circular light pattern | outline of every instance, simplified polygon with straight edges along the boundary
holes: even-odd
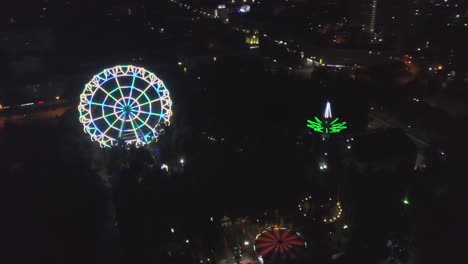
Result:
[[[336,221],[341,217],[342,213],[343,209],[342,211],[341,203],[338,201],[335,206],[331,206],[331,208],[329,208],[329,215],[324,217],[323,218],[323,222],[326,223],[332,223]],[[323,208],[323,205],[322,206]]]
[[[298,205],[298,208],[301,214],[306,217],[308,216],[310,217],[313,215],[314,211],[314,205],[312,201],[312,196],[308,196],[303,199],[302,199]]]
[[[91,139],[100,143],[100,147],[109,147],[123,144],[141,146],[156,141],[162,132],[164,127],[170,125],[171,110],[172,104],[169,93],[164,84],[156,75],[140,67],[128,65],[109,68],[96,75],[86,85],[80,97],[80,103],[78,107],[80,115],[79,121],[83,124],[85,132],[90,135]]]
[[[282,259],[296,259],[308,245],[306,243],[299,233],[290,230],[285,228],[279,227],[275,227],[273,228],[268,228],[261,233],[256,236],[254,247],[255,252],[261,257],[265,260],[272,260],[278,257]]]

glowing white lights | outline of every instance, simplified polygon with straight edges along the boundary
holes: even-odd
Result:
[[[168,165],[164,164],[161,166],[161,170],[165,170],[167,172],[169,169]]]
[[[323,220],[324,223],[332,223],[339,219],[340,218],[342,214],[342,210],[341,203],[339,202],[337,202],[335,207],[333,209],[333,215],[329,217],[324,217]]]
[[[303,214],[304,217],[312,215],[311,214],[312,210],[312,196],[308,196],[301,200],[299,204],[298,203],[298,208]]]
[[[80,113],[80,121],[84,127],[84,131],[89,134],[92,140],[99,142],[101,147],[109,147],[123,144],[141,146],[157,140],[158,136],[163,132],[163,127],[170,125],[172,103],[169,93],[164,84],[156,75],[143,68],[128,65],[109,68],[94,76],[91,81],[87,83],[81,95],[78,109]]]
[[[250,8],[251,9],[250,5],[242,5],[239,9],[238,11],[241,13],[246,13],[250,12]]]
[[[319,163],[319,166],[320,170],[327,170],[328,168],[328,166],[326,162],[324,161],[323,161]]]
[[[331,105],[330,102],[327,102],[325,111],[324,116],[325,119],[333,118],[332,117]]]
[[[248,241],[244,241],[244,245],[246,246],[250,245],[250,242]]]

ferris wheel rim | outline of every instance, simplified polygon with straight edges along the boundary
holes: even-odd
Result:
[[[172,113],[172,102],[170,94],[163,81],[153,73],[141,67],[130,65],[119,65],[108,68],[93,76],[91,80],[86,84],[84,89],[80,96],[80,101],[78,108],[80,115],[79,121],[83,124],[85,132],[90,135],[91,140],[99,142],[102,147],[109,147],[119,144],[124,140],[126,144],[145,145],[157,140],[164,126],[169,126]],[[144,88],[136,85],[137,82],[143,84]],[[125,139],[121,136],[126,133]],[[110,83],[114,82],[114,87]],[[133,132],[133,136],[128,134]]]

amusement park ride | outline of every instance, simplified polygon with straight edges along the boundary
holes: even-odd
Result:
[[[300,234],[300,233],[293,231],[283,227],[278,227],[274,226],[266,229],[257,235],[255,240],[254,249],[258,256],[260,263],[292,263],[303,254],[304,250],[307,248],[307,244]]]
[[[168,90],[162,81],[153,73],[143,68],[130,65],[120,65],[104,70],[93,77],[86,85],[80,97],[78,108],[80,116],[79,120],[83,125],[84,132],[89,135],[92,141],[97,141],[102,148],[129,146],[141,147],[157,141],[159,137],[170,124],[170,120],[172,116],[172,101]],[[304,255],[307,245],[301,234],[285,227],[275,225],[266,228],[256,236],[253,248],[260,263],[294,263]],[[327,101],[323,118],[315,117],[311,120],[307,120],[307,127],[320,134],[323,142],[331,136],[347,129],[347,123],[337,118],[333,118],[331,104]],[[331,224],[341,218],[342,208],[339,199],[334,200],[322,205],[321,221],[326,224]],[[304,217],[313,216],[313,205],[310,196],[301,201],[298,207]],[[239,243],[235,243],[233,253],[235,263],[242,263],[242,247]],[[229,233],[232,228],[232,222],[226,217],[222,219],[222,227]],[[319,160],[320,170],[327,170],[328,166],[326,162],[327,151]],[[168,172],[169,166],[161,163],[161,170]],[[184,168],[185,160],[180,158],[180,166]],[[245,241],[243,246],[250,246],[250,241]],[[172,227],[170,232],[175,233]],[[324,142],[324,147],[329,143]],[[190,240],[186,240],[187,245]]]
[[[323,118],[323,120],[317,117],[313,117],[315,121],[311,120],[307,120],[307,126],[316,132],[321,133],[324,140],[328,138],[329,134],[333,134],[338,133],[345,129],[347,129],[346,122],[340,122],[338,118],[333,119],[330,102],[327,102]]]
[[[338,118],[333,118],[330,102],[327,101],[323,117],[323,120],[318,117],[314,117],[314,120],[307,120],[307,127],[313,130],[313,131],[321,134],[322,141],[325,141],[330,138],[330,135],[339,133],[347,128],[347,122],[342,121]],[[328,155],[328,143],[323,143],[322,148],[324,149],[323,154],[319,159],[319,167],[320,171],[324,171],[328,170],[329,166],[327,163]]]
[[[153,73],[143,68],[130,65],[120,65],[104,70],[93,77],[86,85],[80,97],[78,108],[80,115],[79,120],[83,125],[85,133],[89,134],[91,140],[99,142],[102,148],[123,145],[143,146],[156,141],[163,131],[165,127],[170,125],[172,103],[169,92],[162,81]]]

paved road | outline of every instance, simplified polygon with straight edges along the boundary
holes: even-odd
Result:
[[[72,108],[72,105],[63,105],[57,107],[53,109],[35,109],[30,112],[26,114],[15,114],[0,116],[0,129],[3,129],[6,121],[8,121],[18,125],[26,124],[30,123],[34,121],[48,121],[56,119],[57,117],[61,117],[65,112]]]

